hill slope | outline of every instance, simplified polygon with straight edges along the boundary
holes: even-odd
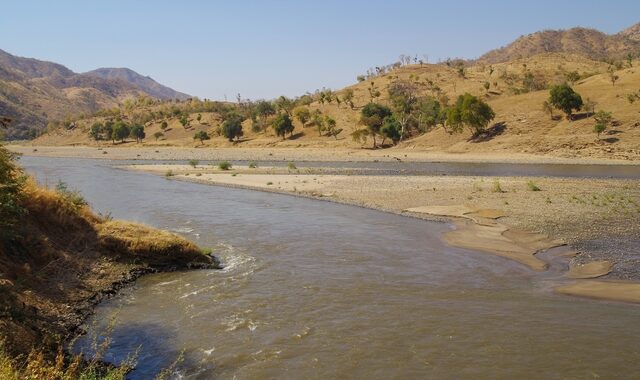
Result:
[[[187,94],[176,91],[159,83],[147,76],[148,77],[143,76],[132,70],[127,68],[101,68],[84,73],[84,75],[94,76],[105,79],[120,79],[132,84],[152,97],[164,100],[178,99],[183,101],[191,97]]]
[[[636,55],[640,48],[640,24],[637,24],[614,35],[608,35],[598,30],[578,27],[566,30],[546,30],[523,36],[506,46],[491,51],[481,56],[478,60],[485,63],[494,63],[529,57],[539,54],[546,53],[560,52],[578,54],[594,60],[601,60],[609,58],[623,58],[629,53]]]
[[[58,120],[82,113],[94,112],[103,108],[117,106],[123,99],[147,95],[164,99],[187,96],[159,84],[128,69],[126,76],[104,77],[98,74],[78,74],[59,64],[30,58],[17,57],[0,49],[0,115],[11,117],[14,121],[7,133],[9,138],[26,138],[43,129],[49,120]],[[159,94],[172,95],[160,98]]]

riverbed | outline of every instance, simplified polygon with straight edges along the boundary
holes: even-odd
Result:
[[[150,174],[117,170],[109,161],[23,157],[20,163],[43,183],[55,185],[59,179],[81,192],[98,211],[177,232],[205,247],[212,247],[227,267],[223,270],[160,274],[145,277],[116,298],[99,306],[88,326],[93,332],[104,326],[112,314],[118,317],[106,359],[118,362],[140,347],[136,370],[129,375],[133,379],[146,379],[169,365],[184,351],[184,361],[177,367],[180,374],[189,378],[494,378],[632,378],[640,372],[640,306],[555,295],[550,289],[559,282],[555,271],[540,275],[519,264],[502,258],[447,246],[441,235],[454,227],[450,224],[421,220],[362,208],[276,194],[167,180]],[[91,335],[79,341],[76,350],[87,349]]]

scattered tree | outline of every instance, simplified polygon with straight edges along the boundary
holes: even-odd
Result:
[[[145,131],[143,126],[139,124],[134,124],[130,129],[130,137],[134,138],[136,139],[136,143],[140,143],[146,136]]]
[[[392,114],[391,110],[388,107],[371,102],[362,108],[361,114],[360,123],[364,125],[367,129],[369,131],[368,135],[372,136],[373,142],[373,148],[377,148],[376,141],[376,135],[380,134],[380,128],[382,127],[384,119]]]
[[[222,125],[222,132],[223,136],[227,138],[229,141],[233,141],[234,139],[238,140],[243,134],[242,127],[242,117],[238,115],[234,115],[233,117],[229,117]]]
[[[184,129],[188,129],[189,127],[189,121],[187,116],[185,115],[184,115],[180,117],[179,121],[181,125],[182,125]]]
[[[496,115],[489,105],[480,99],[470,94],[466,93],[459,96],[455,105],[449,108],[447,111],[446,123],[451,127],[453,132],[461,132],[464,125],[471,130],[475,137],[484,131],[489,123]]]
[[[383,121],[383,125],[380,129],[380,134],[385,138],[389,138],[393,141],[394,145],[400,141],[402,132],[402,127],[395,117],[395,116],[391,115],[386,117]],[[384,138],[383,140],[382,144],[384,144]]]
[[[609,66],[608,69],[609,78],[613,86],[615,86],[615,82],[619,79],[619,77],[616,73],[616,68],[613,66]]]
[[[153,134],[155,135],[153,135],[156,141],[162,137],[164,137],[164,133],[162,132],[158,131]]]
[[[354,109],[354,105],[353,101],[354,97],[354,93],[353,89],[346,89],[343,95],[343,101],[347,104],[349,105],[350,109]]]
[[[96,141],[102,140],[104,138],[103,133],[104,127],[102,123],[96,122],[90,127],[89,136],[92,138]]]
[[[583,105],[582,97],[572,89],[567,83],[559,85],[553,86],[550,91],[550,97],[548,101],[553,107],[560,110],[566,114],[568,119],[572,120],[573,109],[577,111],[581,109]]]
[[[301,107],[294,108],[293,112],[294,116],[299,120],[302,125],[303,129],[305,127],[306,123],[310,120],[311,116],[311,113],[307,107]]]
[[[594,130],[599,136],[613,121],[612,113],[601,110],[593,115],[596,122]]]
[[[210,138],[209,134],[205,131],[199,131],[194,134],[194,140],[199,140],[201,143],[202,146],[204,140],[210,140]]]
[[[160,128],[163,132],[164,131],[168,128],[168,124],[167,121],[163,121],[160,126]]]
[[[288,114],[284,113],[277,116],[272,122],[272,126],[277,136],[281,136],[284,141],[286,133],[293,134],[294,127]]]
[[[130,130],[128,126],[123,121],[119,121],[114,124],[113,129],[112,136],[112,140],[120,140],[123,144],[125,140],[130,134]]]

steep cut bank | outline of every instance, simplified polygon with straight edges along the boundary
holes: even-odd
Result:
[[[0,191],[0,340],[10,355],[27,354],[34,348],[52,354],[61,343],[76,333],[77,328],[92,311],[93,306],[125,285],[145,273],[195,268],[216,268],[217,261],[192,243],[177,235],[129,222],[115,221],[92,212],[80,195],[61,186],[54,190],[38,186],[32,179],[26,178],[12,160],[13,156],[0,146],[0,161],[2,168]]]

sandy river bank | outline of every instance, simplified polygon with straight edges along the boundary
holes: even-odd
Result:
[[[541,178],[510,177],[506,178],[459,176],[390,176],[325,174],[313,168],[234,167],[226,172],[213,166],[199,165],[195,167],[184,165],[129,165],[126,169],[146,171],[165,176],[170,170],[170,178],[234,187],[239,187],[292,194],[350,204],[429,219],[454,218],[457,229],[445,235],[445,240],[451,245],[488,252],[517,261],[537,271],[545,271],[548,265],[535,255],[538,251],[565,244],[573,249],[566,277],[573,282],[559,290],[563,293],[600,298],[640,302],[640,293],[635,290],[639,285],[629,281],[640,281],[640,183],[636,180]]]

